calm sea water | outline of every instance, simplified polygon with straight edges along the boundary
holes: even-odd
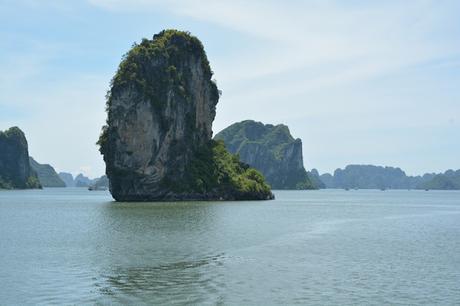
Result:
[[[371,305],[460,304],[460,192],[420,191],[346,191],[336,190],[275,192],[277,200],[261,202],[114,203],[108,192],[90,192],[84,189],[70,188],[38,191],[0,191],[0,305],[27,304],[232,304],[236,305],[271,304]]]

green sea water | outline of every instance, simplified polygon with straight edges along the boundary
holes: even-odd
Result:
[[[93,192],[77,188],[0,192],[0,305],[49,304],[160,304],[283,305],[290,304],[323,305],[460,305],[460,191],[380,191],[366,190],[275,191],[276,200],[253,202],[115,203],[108,192]]]

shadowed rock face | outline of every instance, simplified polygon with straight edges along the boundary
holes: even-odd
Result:
[[[14,189],[42,188],[35,172],[31,168],[29,162],[28,146],[26,138],[23,132],[18,127],[13,127],[4,132],[0,132],[0,188]]]
[[[246,120],[231,125],[216,135],[214,139],[219,139],[224,141],[226,146],[231,153],[238,154],[242,161],[261,171],[266,178],[271,187],[275,189],[314,189],[322,186],[315,186],[311,181],[303,165],[302,147],[302,143],[300,139],[294,139],[291,135],[287,126],[281,124],[279,125],[264,124],[250,120]]]
[[[59,176],[51,165],[47,164],[41,164],[36,161],[31,157],[29,157],[30,165],[33,170],[37,175],[41,185],[44,187],[66,187],[65,183],[64,182]]]
[[[202,173],[213,161],[212,125],[219,96],[216,84],[211,80],[212,74],[201,41],[185,32],[169,30],[155,35],[152,40],[144,40],[127,54],[121,64],[113,80],[107,103],[108,115],[107,125],[104,129],[99,142],[106,165],[106,171],[110,181],[110,189],[115,200],[136,201],[179,199],[188,199],[239,198],[235,194],[231,196],[219,186],[219,181]],[[268,192],[253,198],[266,198],[272,195]]]

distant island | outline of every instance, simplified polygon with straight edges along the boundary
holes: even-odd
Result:
[[[99,178],[94,179],[90,179],[80,173],[74,180],[72,174],[63,172],[57,174],[54,168],[48,164],[39,164],[33,157],[29,156],[27,139],[22,131],[17,127],[13,127],[5,131],[0,131],[0,189],[40,189],[44,187],[84,187],[93,190],[103,190],[108,189],[109,183],[108,179],[105,175]]]
[[[309,175],[304,168],[302,150],[302,142],[300,138],[295,139],[290,133],[288,126],[281,124],[277,125],[265,124],[251,120],[246,120],[231,125],[215,135],[214,139],[219,140],[223,140],[227,149],[234,154],[238,154],[241,160],[260,171],[264,176],[273,189],[316,189],[324,187],[318,176],[317,172]]]
[[[326,188],[326,187],[325,183],[321,180],[320,175],[317,169],[313,168],[311,171],[307,171],[309,178],[316,190],[317,189],[322,189]]]
[[[95,183],[98,179],[91,179],[81,173],[76,176],[75,175],[75,179],[72,174],[67,172],[61,172],[60,171],[59,176],[65,183],[66,187],[84,187],[86,188]]]
[[[220,93],[216,85],[212,80],[212,72],[202,44],[198,39],[187,32],[172,30],[165,30],[153,36],[153,39],[143,39],[140,44],[136,44],[124,57],[112,82],[107,97],[108,124],[103,129],[98,143],[106,165],[106,172],[110,182],[110,190],[116,201],[210,200],[266,200],[274,197],[262,174],[247,165],[239,161],[238,157],[228,152],[222,141],[212,140],[212,126]]]
[[[36,172],[41,185],[44,187],[66,187],[66,186],[65,182],[61,179],[52,166],[48,164],[41,164],[36,161],[31,157],[29,157],[29,160],[31,168]]]
[[[36,172],[31,168],[29,161],[28,144],[24,133],[17,127],[13,127],[5,131],[0,131],[0,189],[25,189],[42,188]]]
[[[74,178],[72,174],[67,172],[61,172],[57,175],[65,182],[65,187],[80,187],[94,189],[108,189],[109,185],[108,177],[104,175],[99,178],[91,179],[84,175],[80,173]]]
[[[460,189],[460,170],[455,171],[449,170],[444,173],[436,174],[432,173],[428,173],[421,176],[407,176],[405,172],[399,168],[391,167],[386,167],[370,165],[349,165],[342,169],[335,170],[333,175],[326,173],[321,175],[320,178],[327,188],[360,189],[428,189],[451,190],[456,190]]]
[[[108,190],[110,185],[108,177],[105,175],[95,180],[92,184],[88,186],[88,189],[92,191],[101,190]]]
[[[418,189],[422,189],[445,190],[460,190],[460,170],[448,170],[443,173],[437,174],[429,180],[425,182],[423,182],[417,186]]]

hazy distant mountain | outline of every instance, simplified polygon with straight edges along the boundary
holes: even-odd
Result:
[[[107,190],[109,187],[109,180],[107,176],[105,175],[96,180],[95,178],[95,182],[89,186],[90,190]]]
[[[73,176],[71,173],[64,172],[60,172],[58,175],[64,182],[67,188],[68,187],[75,187],[75,184]]]
[[[56,172],[54,168],[48,164],[41,164],[36,161],[31,157],[29,157],[29,160],[31,168],[37,173],[39,181],[43,187],[66,187],[65,183],[59,176]]]
[[[88,187],[95,181],[91,179],[90,179],[82,174],[80,174],[76,176],[74,180],[75,184],[75,187]]]
[[[361,189],[419,189],[423,188],[424,184],[435,178],[435,174],[426,174],[422,176],[407,176],[406,173],[399,168],[368,165],[349,165],[342,169],[335,170],[333,175],[327,173],[320,176],[320,178],[326,186],[328,188],[347,188],[352,189],[356,188]]]
[[[336,188],[335,186],[334,179],[333,175],[332,175],[329,173],[325,173],[321,175],[320,174],[320,179],[324,184],[326,189],[327,188]]]
[[[61,172],[60,171],[59,176],[65,183],[67,187],[88,187],[94,184],[99,180],[102,178],[91,179],[82,174],[78,174],[74,179],[73,174],[65,172]]]
[[[423,189],[447,190],[460,190],[460,170],[455,171],[451,170],[448,170],[444,173],[435,175],[433,178],[419,185],[419,187]]]
[[[321,189],[326,188],[326,187],[325,183],[321,180],[319,173],[317,169],[313,169],[309,172],[307,172],[307,174],[309,178],[313,185],[314,186],[319,189]]]
[[[355,188],[374,189],[391,188],[389,189],[409,188],[408,184],[406,180],[407,176],[400,168],[386,167],[367,165],[350,165],[343,169],[337,169],[334,173],[334,184],[343,188]],[[415,189],[415,186],[411,187]]]

